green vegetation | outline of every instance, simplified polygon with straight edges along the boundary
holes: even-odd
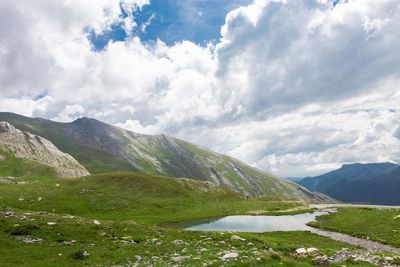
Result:
[[[338,212],[323,216],[317,218],[317,222],[311,224],[312,226],[343,233],[372,240],[391,245],[396,247],[400,247],[400,209],[384,209],[362,208],[339,208]]]
[[[230,233],[188,232],[174,228],[161,227],[167,222],[233,214],[242,214],[258,212],[294,212],[300,208],[296,202],[273,202],[262,199],[248,199],[233,191],[207,183],[185,179],[177,179],[134,173],[116,173],[96,175],[78,179],[41,178],[23,177],[18,178],[27,184],[0,184],[0,266],[54,266],[133,265],[137,263],[141,266],[169,266],[177,264],[176,254],[190,257],[182,260],[183,265],[200,266],[205,262],[210,266],[311,266],[311,257],[297,259],[293,251],[299,247],[317,247],[325,254],[330,255],[348,245],[305,232],[270,233],[258,234],[244,233],[240,235],[247,241],[230,240]],[[240,254],[237,260],[225,261],[220,258],[228,251],[235,251]],[[358,266],[357,263],[346,266]]]
[[[212,266],[313,266],[310,258],[297,259],[293,254],[293,250],[299,245],[306,245],[318,247],[325,253],[332,254],[335,249],[340,249],[345,245],[334,241],[305,232],[258,234],[243,234],[247,241],[231,241],[231,234],[191,232],[142,225],[131,221],[117,222],[109,220],[101,221],[96,224],[91,220],[80,217],[63,216],[51,213],[47,214],[41,214],[33,212],[17,212],[12,216],[5,218],[0,215],[0,266],[92,266],[97,265],[104,266],[140,263],[139,266],[168,266],[175,265],[174,254],[191,257],[184,260],[185,266],[202,266],[204,262]],[[234,250],[240,253],[238,260],[224,261],[219,258],[226,252]],[[267,248],[271,248],[276,252],[267,252]],[[15,228],[28,230],[16,232]],[[346,265],[350,266],[369,266],[367,265]]]
[[[42,164],[35,161],[28,160],[20,158],[17,158],[9,154],[4,152],[0,152],[1,159],[3,158],[0,162],[0,176],[10,176],[27,177],[31,176],[32,177],[57,177],[56,172],[54,168]]]
[[[253,199],[249,200],[236,192],[207,183],[186,179],[176,179],[137,173],[116,173],[110,174],[95,175],[79,179],[42,179],[38,182],[18,186],[10,185],[1,185],[0,190],[0,206],[39,211],[50,211],[55,210],[60,213],[65,213],[99,219],[128,220],[132,219],[138,222],[148,224],[160,223],[197,218],[211,217],[223,215],[248,213],[254,211],[268,212],[292,208],[300,204],[293,202],[269,202],[262,199]],[[19,201],[22,197],[26,201]]]

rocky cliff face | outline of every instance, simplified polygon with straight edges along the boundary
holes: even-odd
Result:
[[[36,135],[34,135],[28,132],[23,132],[17,129],[7,122],[0,121],[0,150],[4,151],[11,154],[16,157],[37,161],[48,166],[54,167],[60,177],[71,178],[75,178],[89,175],[89,172],[82,166],[70,155],[62,152],[48,140]]]

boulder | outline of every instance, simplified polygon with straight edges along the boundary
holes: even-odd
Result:
[[[245,241],[247,240],[241,237],[236,235],[232,235],[230,239],[233,241],[237,241],[235,240],[241,241]]]
[[[327,256],[325,255],[323,256],[319,256],[315,257],[312,261],[314,264],[319,265],[325,267],[331,266],[330,265],[330,264]]]
[[[307,252],[305,248],[299,248],[295,251],[297,255],[297,256],[302,257],[307,255]]]
[[[227,253],[220,258],[223,260],[228,260],[235,259],[240,255],[236,252],[229,252]]]
[[[190,258],[190,256],[174,256],[176,257],[172,257],[172,261],[177,262],[181,262],[185,260]]]

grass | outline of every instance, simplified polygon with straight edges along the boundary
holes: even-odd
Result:
[[[396,247],[400,247],[400,209],[384,209],[362,208],[338,208],[338,212],[316,218],[317,222],[313,223],[312,226],[343,233],[358,237],[364,238],[376,241]]]
[[[121,220],[128,220],[132,219],[138,222],[146,224],[153,224],[191,219],[233,214],[241,214],[257,210],[265,212],[273,212],[293,208],[300,204],[293,202],[271,202],[260,199],[254,199],[248,200],[241,195],[228,189],[217,187],[211,184],[185,179],[176,179],[137,173],[113,173],[111,174],[95,175],[78,179],[42,179],[38,182],[18,186],[10,185],[4,185],[0,187],[0,207],[13,207],[19,209],[27,209],[35,211],[51,211],[55,210],[59,213],[83,216],[90,218]]]
[[[19,177],[28,184],[0,184],[0,225],[0,266],[129,266],[137,264],[141,266],[171,266],[179,264],[173,260],[177,255],[190,256],[181,263],[186,266],[201,266],[205,263],[210,266],[312,266],[311,257],[298,259],[294,254],[294,250],[300,247],[318,247],[323,254],[330,255],[344,247],[352,247],[346,244],[306,232],[258,233],[243,233],[239,234],[247,241],[230,240],[231,233],[209,232],[193,232],[160,226],[168,222],[235,214],[250,214],[255,211],[276,214],[300,212],[301,208],[297,202],[280,202],[263,199],[248,199],[233,191],[207,183],[184,179],[175,179],[137,173],[111,173],[76,179],[65,179],[46,177]],[[228,251],[235,251],[240,254],[237,260],[225,261],[220,258]],[[346,263],[346,266],[370,266],[363,263]],[[4,211],[12,211],[11,215],[5,216]],[[42,240],[38,243],[28,243],[37,240]],[[271,247],[275,252],[266,251]]]
[[[132,221],[123,221],[101,220],[100,225],[94,224],[92,220],[81,217],[71,218],[52,213],[42,214],[31,212],[17,211],[14,216],[5,218],[0,216],[0,266],[104,266],[128,264],[132,265],[137,262],[141,266],[171,266],[176,264],[173,260],[174,255],[191,256],[184,263],[189,266],[202,266],[204,262],[212,266],[312,266],[310,262],[311,258],[297,259],[293,254],[294,250],[300,246],[317,247],[326,254],[331,254],[345,246],[344,244],[306,232],[255,234],[240,234],[248,241],[231,241],[231,234],[191,232],[139,224]],[[227,251],[237,251],[240,259],[232,261],[224,261],[219,258]],[[25,237],[42,239],[41,243],[29,244],[17,240],[21,233]],[[267,248],[272,248],[275,252],[266,252]],[[88,257],[83,256],[84,251],[88,253]],[[56,225],[47,225],[52,221]]]
[[[57,175],[55,169],[49,166],[40,163],[35,161],[19,158],[13,156],[9,154],[4,152],[0,152],[0,155],[5,158],[0,161],[0,176],[36,177],[56,177]]]

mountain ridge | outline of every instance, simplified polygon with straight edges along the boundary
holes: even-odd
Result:
[[[266,196],[272,199],[282,198],[281,199],[322,202],[327,201],[334,201],[329,198],[318,194],[313,194],[306,189],[294,183],[279,178],[250,166],[238,160],[198,146],[194,144],[163,134],[159,135],[144,135],[125,130],[94,119],[86,118],[81,118],[69,123],[60,123],[38,118],[30,118],[11,113],[0,113],[0,120],[6,120],[18,127],[29,130],[50,140],[59,148],[73,156],[92,173],[97,173],[115,171],[137,171],[157,175],[163,175],[177,178],[181,177],[213,182],[249,196]]]
[[[339,169],[314,177],[307,177],[297,182],[310,190],[320,192],[328,195],[342,202],[396,205],[400,204],[400,197],[397,191],[400,186],[400,165],[388,162],[382,163],[365,163],[345,164]]]

